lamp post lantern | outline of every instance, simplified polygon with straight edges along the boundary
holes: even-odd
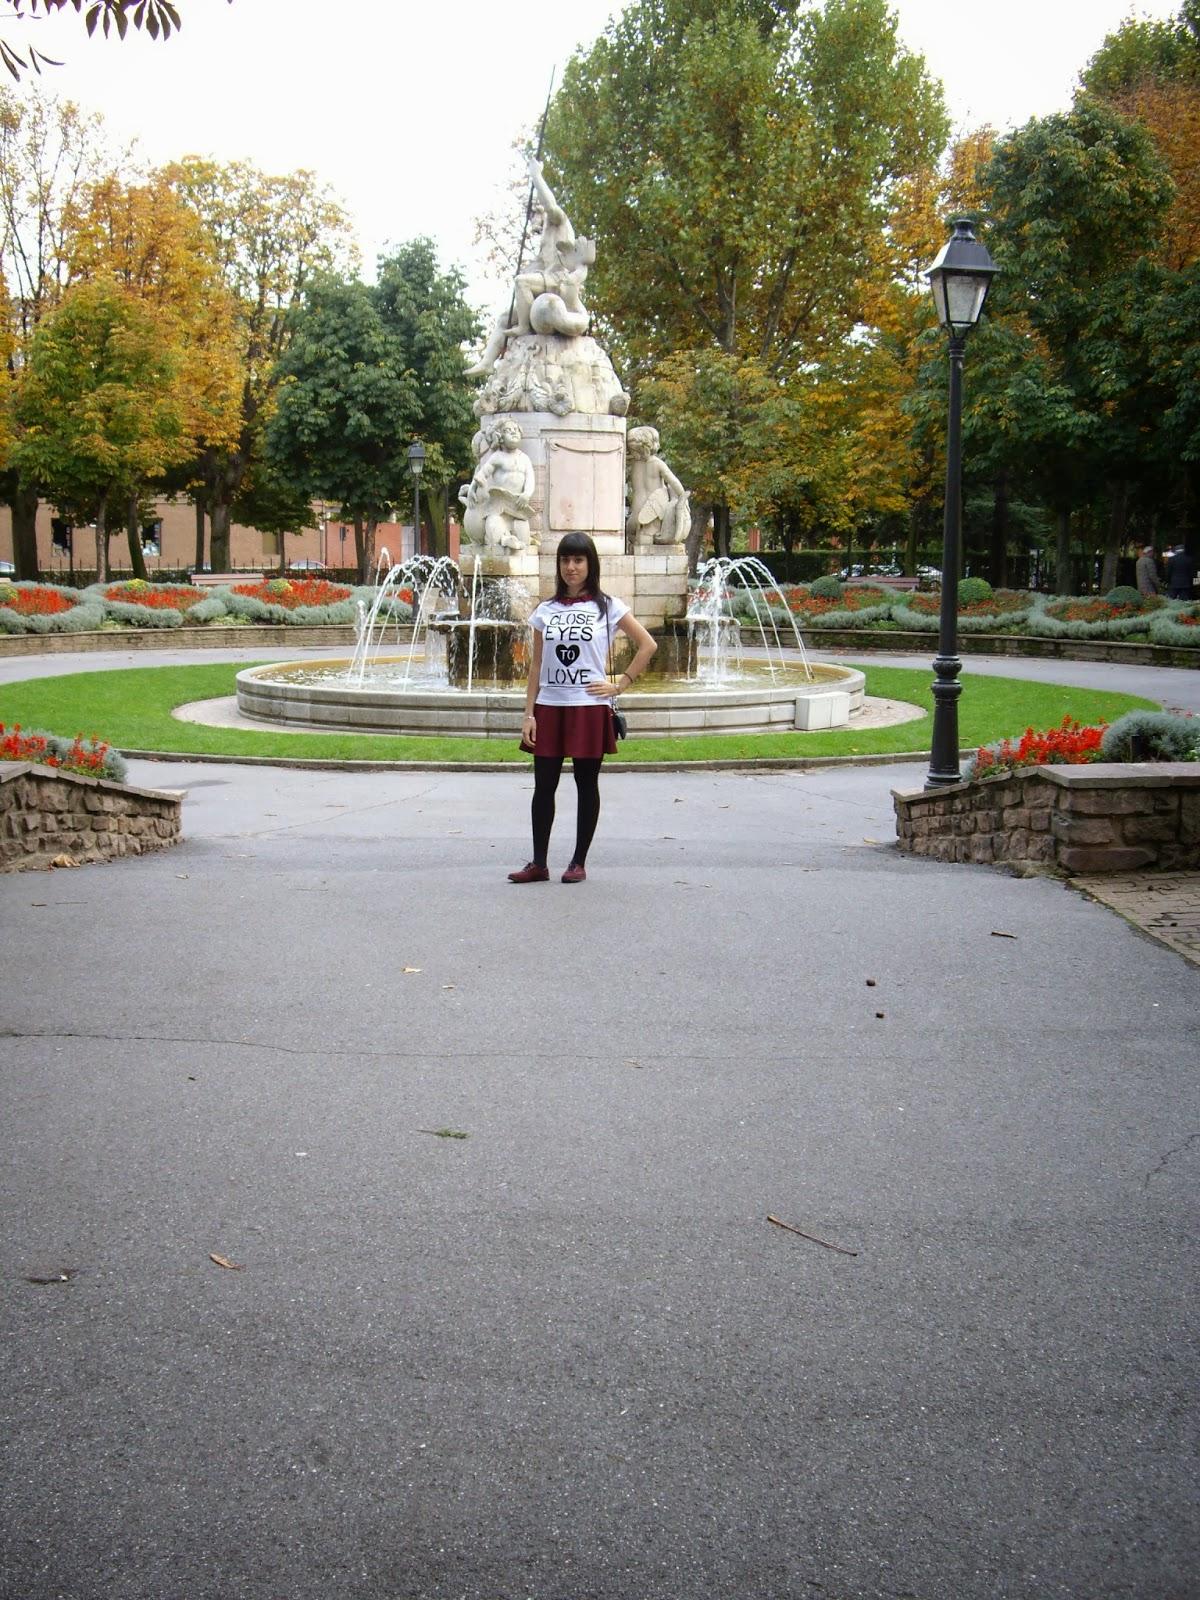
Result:
[[[941,326],[948,330],[950,371],[939,638],[933,686],[934,708],[930,766],[925,785],[927,790],[960,782],[957,702],[962,686],[958,679],[962,664],[957,655],[957,615],[962,513],[962,382],[966,336],[979,320],[992,278],[998,270],[985,246],[976,240],[972,218],[951,218],[953,232],[927,274]]]
[[[413,533],[413,556],[421,555],[420,492],[420,480],[425,462],[426,454],[424,446],[418,441],[414,441],[409,447],[407,453],[408,465],[413,478],[414,510]]]

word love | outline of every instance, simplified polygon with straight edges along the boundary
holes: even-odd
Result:
[[[577,684],[586,684],[592,680],[593,675],[591,669],[587,667],[575,669],[560,667],[553,667],[548,672],[546,682],[552,685]]]

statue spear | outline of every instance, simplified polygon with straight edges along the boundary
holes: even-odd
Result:
[[[516,285],[515,278],[520,273],[529,226],[532,214],[535,192],[535,187],[531,180],[527,207],[517,257],[514,274],[514,281],[508,317],[508,328],[512,329],[515,310]],[[546,104],[540,124],[535,159],[540,162],[543,154],[545,129],[553,93],[555,69],[552,69]]]

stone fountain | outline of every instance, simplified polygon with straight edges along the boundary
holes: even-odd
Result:
[[[383,572],[374,606],[362,618],[354,660],[325,666],[252,668],[238,675],[238,707],[245,716],[292,725],[515,738],[520,730],[527,652],[526,618],[541,595],[554,592],[556,545],[568,531],[590,533],[601,556],[603,588],[626,601],[640,621],[666,642],[659,673],[620,701],[634,733],[661,734],[709,729],[733,732],[843,725],[862,702],[864,675],[847,668],[809,667],[793,624],[799,662],[785,660],[778,625],[759,627],[764,656],[730,670],[732,636],[740,629],[720,612],[729,587],[740,580],[764,596],[771,574],[749,560],[706,569],[694,613],[688,616],[688,492],[660,456],[657,430],[625,425],[630,400],[601,345],[590,335],[583,290],[596,245],[577,235],[532,157],[528,169],[544,218],[535,254],[520,265],[507,303],[470,375],[485,380],[476,401],[475,471],[462,493],[464,538],[459,567],[421,557]],[[387,623],[402,585],[413,593],[411,638],[386,655]],[[754,617],[771,618],[766,598],[752,607]]]

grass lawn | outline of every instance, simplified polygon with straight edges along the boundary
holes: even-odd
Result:
[[[505,762],[530,759],[519,754],[515,740],[278,732],[210,728],[173,719],[172,708],[189,702],[234,695],[236,675],[247,663],[142,668],[74,674],[0,686],[0,722],[67,735],[94,733],[117,748],[169,753],[330,760]],[[825,732],[629,738],[613,760],[623,763],[843,755],[927,753],[930,747],[932,699],[930,670],[866,667],[867,694],[919,704],[927,713],[922,719],[887,728]],[[1013,679],[964,675],[964,691],[959,703],[960,739],[964,749],[1021,732],[1028,726],[1045,730],[1069,715],[1086,725],[1111,720],[1131,709],[1157,709],[1155,703],[1137,697]]]

